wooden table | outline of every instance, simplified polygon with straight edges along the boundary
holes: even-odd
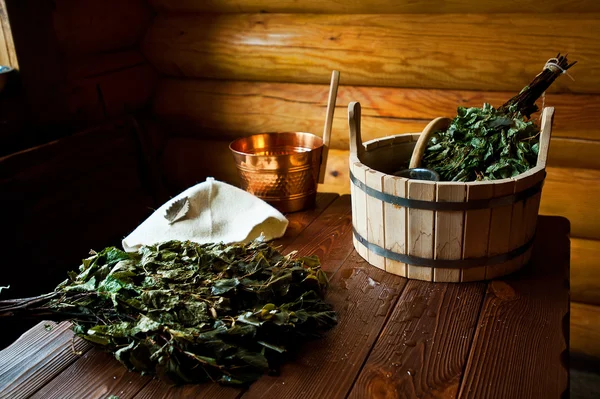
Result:
[[[352,247],[351,205],[349,196],[319,194],[316,209],[289,215],[290,223],[286,236],[277,242],[287,251],[298,250],[302,254],[316,253],[322,260],[323,269],[332,277],[328,299],[338,312],[339,324],[323,339],[310,342],[295,361],[284,365],[279,376],[264,376],[246,390],[210,384],[170,387],[151,377],[128,371],[109,355],[74,337],[66,323],[41,322],[0,353],[0,398],[106,398],[110,395],[126,398],[347,398],[558,398],[568,393],[569,265],[569,222],[563,218],[540,216],[533,260],[528,267],[509,277],[489,282],[452,284],[415,281],[389,274],[366,263]]]

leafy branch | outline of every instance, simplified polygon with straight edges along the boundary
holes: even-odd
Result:
[[[283,255],[266,243],[256,242],[247,245],[199,244],[188,242],[171,241],[154,246],[143,247],[136,253],[125,253],[112,246],[84,260],[78,273],[74,272],[52,292],[38,297],[0,301],[0,317],[37,317],[56,320],[70,319],[77,335],[113,353],[116,359],[132,370],[157,375],[165,381],[176,384],[209,381],[238,385],[250,383],[268,370],[275,369],[286,351],[298,345],[300,340],[321,335],[336,324],[336,314],[323,299],[329,282],[316,257],[297,258]]]
[[[565,73],[575,62],[569,64],[566,57],[559,54],[554,58],[549,60],[541,72],[523,90],[497,109],[486,103],[481,108],[475,107],[468,108],[458,107],[457,115],[452,121],[448,129],[434,134],[429,142],[423,158],[424,167],[435,170],[444,181],[460,181],[493,180],[517,176],[536,165],[539,147],[539,128],[529,117],[539,109],[534,103],[547,90],[557,77]]]

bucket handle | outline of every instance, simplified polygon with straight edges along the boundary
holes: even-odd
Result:
[[[331,133],[336,102],[338,87],[340,76],[340,71],[334,70],[331,77],[330,88],[328,99],[325,124],[322,140],[323,138],[323,143],[318,183],[323,184],[326,172],[326,167],[329,149],[330,145]]]
[[[361,136],[361,107],[359,102],[350,102],[348,106],[348,118],[350,137],[350,156],[357,157],[360,161],[365,151],[365,147],[362,143]]]

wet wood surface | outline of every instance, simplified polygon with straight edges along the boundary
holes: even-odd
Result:
[[[541,216],[532,263],[512,276],[489,282],[465,283],[433,283],[411,280],[388,273],[367,263],[352,247],[351,201],[348,195],[319,194],[315,209],[289,214],[290,226],[285,236],[277,242],[285,253],[296,249],[300,255],[317,254],[331,280],[327,299],[338,313],[339,324],[321,339],[306,343],[281,370],[278,376],[264,376],[248,388],[222,387],[216,384],[205,384],[171,387],[151,377],[128,371],[109,355],[92,348],[70,332],[68,323],[41,322],[0,353],[0,398],[106,398],[113,394],[121,398],[348,398],[434,398],[491,397],[558,398],[567,391],[568,375],[564,361],[567,355],[568,315],[569,226],[567,219]]]

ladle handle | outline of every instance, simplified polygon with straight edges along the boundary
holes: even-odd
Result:
[[[542,112],[541,117],[541,130],[539,142],[539,148],[538,155],[537,166],[544,168],[546,167],[546,164],[549,150],[552,127],[553,120],[554,114],[554,107],[545,107]]]
[[[330,88],[327,106],[326,120],[325,121],[323,136],[323,144],[319,177],[318,183],[323,184],[326,172],[326,166],[330,144],[331,134],[337,95],[338,87],[340,76],[340,71],[334,70],[331,77]]]
[[[350,137],[350,155],[356,157],[361,160],[365,150],[364,146],[361,139],[361,107],[359,102],[351,102],[348,106],[348,118]]]
[[[450,125],[451,119],[443,117],[438,117],[430,122],[424,129],[419,138],[414,148],[410,161],[409,168],[417,168],[421,166],[421,162],[423,155],[428,143],[431,136],[436,132],[442,130],[446,130]]]

